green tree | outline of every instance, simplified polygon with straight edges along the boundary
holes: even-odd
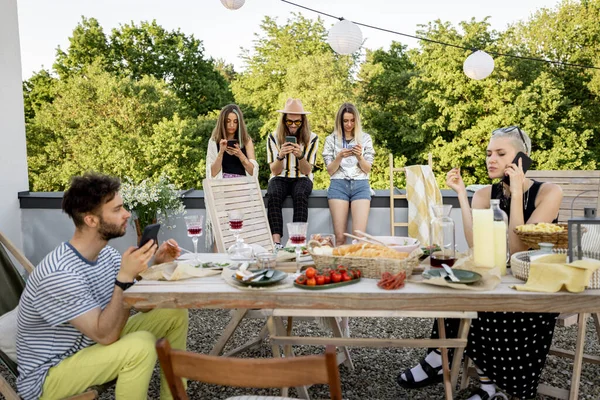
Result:
[[[128,176],[136,181],[165,174],[179,187],[200,187],[201,178],[204,174],[203,151],[206,147],[206,140],[199,134],[199,122],[194,119],[180,117],[177,113],[181,108],[181,101],[167,88],[165,83],[148,76],[136,81],[128,77],[117,77],[105,71],[98,65],[94,64],[71,78],[57,83],[57,94],[53,102],[43,105],[28,126],[27,134],[30,187],[34,190],[64,190],[72,176],[91,170],[123,177]]]
[[[58,49],[54,68],[62,80],[75,75],[80,71],[95,62],[109,72],[139,80],[146,76],[152,76],[165,82],[183,102],[194,116],[204,114],[210,110],[217,109],[232,101],[232,97],[228,82],[215,68],[215,62],[210,58],[205,58],[202,42],[191,35],[186,35],[179,30],[168,31],[158,25],[156,21],[126,24],[112,30],[108,38],[97,20],[83,18],[73,32],[73,36],[69,38],[69,46],[67,50]]]

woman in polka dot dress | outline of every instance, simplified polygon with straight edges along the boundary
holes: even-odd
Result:
[[[496,390],[496,386],[513,396],[523,399],[535,398],[539,379],[551,344],[557,313],[506,313],[480,312],[477,319],[472,321],[466,353],[475,365],[480,377],[481,388],[472,395],[468,400],[488,400],[500,395]],[[525,177],[520,159],[518,164],[511,163],[519,151],[529,155],[531,147],[531,141],[527,134],[517,126],[493,130],[487,149],[486,163],[490,179],[509,177],[510,183],[500,182],[483,188],[473,194],[472,205],[474,209],[490,208],[490,199],[500,199],[500,207],[509,215],[509,246],[511,254],[527,250],[527,246],[522,243],[513,231],[516,226],[526,223],[556,222],[562,198],[562,190],[556,184],[537,182]],[[442,381],[441,357],[438,349],[430,349],[426,357],[415,367],[408,369],[398,376],[398,383],[405,388],[418,388]],[[472,215],[465,187],[459,169],[455,168],[447,174],[447,185],[457,192],[461,207],[465,235],[470,248],[473,242]],[[458,332],[458,320],[446,320],[446,332],[448,337],[456,337]],[[432,337],[437,337],[437,324],[434,324]]]

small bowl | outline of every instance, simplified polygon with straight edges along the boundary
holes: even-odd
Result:
[[[374,236],[375,238],[384,243],[389,247],[397,251],[401,252],[410,253],[414,250],[420,247],[420,243],[418,239],[413,238],[409,237],[389,236]]]

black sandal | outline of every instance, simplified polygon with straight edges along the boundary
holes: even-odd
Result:
[[[415,389],[425,387],[434,384],[439,383],[443,381],[443,374],[439,374],[439,372],[442,368],[442,366],[437,367],[433,367],[423,358],[419,363],[426,374],[427,378],[418,382],[415,381],[412,373],[410,368],[402,372],[406,375],[406,380],[402,379],[402,374],[398,374],[397,381],[400,386],[406,389]]]

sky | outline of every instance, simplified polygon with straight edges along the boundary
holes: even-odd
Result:
[[[247,0],[243,7],[235,11],[228,10],[217,0],[18,0],[19,24],[23,80],[43,68],[50,69],[54,61],[57,47],[68,48],[68,40],[82,16],[96,18],[107,35],[114,28],[126,23],[156,20],[158,24],[169,30],[181,29],[185,34],[192,34],[203,41],[206,56],[232,63],[238,72],[243,70],[244,64],[240,56],[241,48],[252,49],[254,34],[260,32],[260,24],[265,16],[275,17],[279,24],[283,24],[296,11],[312,19],[318,18],[317,14],[277,0]],[[528,19],[540,8],[555,8],[560,0],[422,0],[416,1],[392,0],[293,0],[299,4],[350,20],[414,35],[420,25],[439,19],[454,24],[474,18],[478,20],[488,17],[493,29],[504,30],[509,24]],[[412,47],[417,45],[416,40],[367,28],[360,28],[366,41],[364,46],[371,49],[386,48],[395,40]],[[338,20],[322,16],[326,27],[332,26]]]

